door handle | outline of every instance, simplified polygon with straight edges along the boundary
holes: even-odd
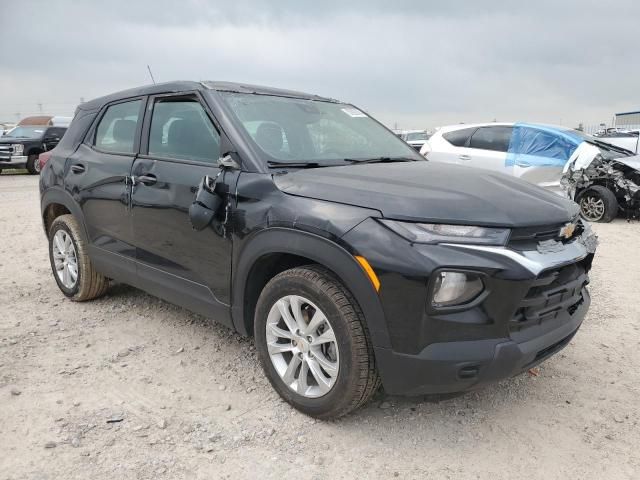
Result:
[[[459,157],[460,160],[464,160],[466,161],[471,160],[471,156],[463,154],[459,155]]]
[[[156,176],[152,174],[148,174],[144,175],[138,176],[134,178],[135,183],[141,183],[148,186],[154,184],[158,181],[157,180]]]
[[[523,161],[516,161],[515,165],[524,168],[532,167],[531,166],[531,164],[527,162]]]
[[[75,164],[71,166],[71,170],[72,172],[77,174],[84,173],[85,171],[85,166],[81,164]]]

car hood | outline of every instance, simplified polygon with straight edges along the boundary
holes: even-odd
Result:
[[[512,227],[547,225],[570,221],[578,215],[578,206],[573,202],[529,183],[503,174],[468,167],[423,161],[418,162],[367,164],[299,170],[285,174],[275,175],[274,180],[279,189],[288,194],[364,207],[380,211],[384,217],[414,221]]]
[[[15,138],[3,136],[1,137],[0,138],[0,144],[22,144],[33,143],[38,142],[39,139],[21,138]]]

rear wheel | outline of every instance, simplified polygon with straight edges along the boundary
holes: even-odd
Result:
[[[27,169],[30,174],[36,175],[40,173],[40,166],[37,153],[32,155],[29,155],[28,158],[26,166]]]
[[[72,215],[67,214],[57,217],[52,224],[49,233],[49,252],[52,271],[57,284],[62,292],[72,300],[77,301],[92,300],[105,294],[109,286],[108,279],[95,270],[87,253],[86,245],[80,233],[80,227]]]
[[[275,390],[290,404],[304,413],[322,419],[336,418],[346,414],[366,403],[379,387],[380,381],[375,365],[373,351],[362,312],[352,295],[332,273],[322,267],[312,265],[292,269],[281,273],[272,279],[263,290],[258,301],[254,326],[256,346],[263,369]]]
[[[585,219],[591,222],[599,222],[606,223],[610,222],[617,216],[619,208],[618,202],[613,192],[604,186],[594,185],[589,188],[580,194],[578,200],[581,216]]]

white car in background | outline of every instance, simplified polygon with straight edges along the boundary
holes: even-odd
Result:
[[[538,124],[518,123],[485,123],[483,124],[464,124],[442,127],[434,133],[422,148],[421,153],[431,161],[451,163],[496,171],[518,177],[559,194],[566,195],[560,183],[565,165],[580,154],[596,156],[602,148],[609,152],[619,150],[620,156],[630,155],[626,150],[600,142],[597,138],[565,127]]]
[[[424,130],[407,130],[401,132],[400,137],[412,147],[419,152],[430,137],[429,131]]]

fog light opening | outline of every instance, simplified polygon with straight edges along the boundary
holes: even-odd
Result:
[[[470,302],[483,292],[484,285],[479,275],[471,273],[448,271],[441,271],[437,274],[433,291],[432,304],[435,308],[448,307],[462,305]]]

